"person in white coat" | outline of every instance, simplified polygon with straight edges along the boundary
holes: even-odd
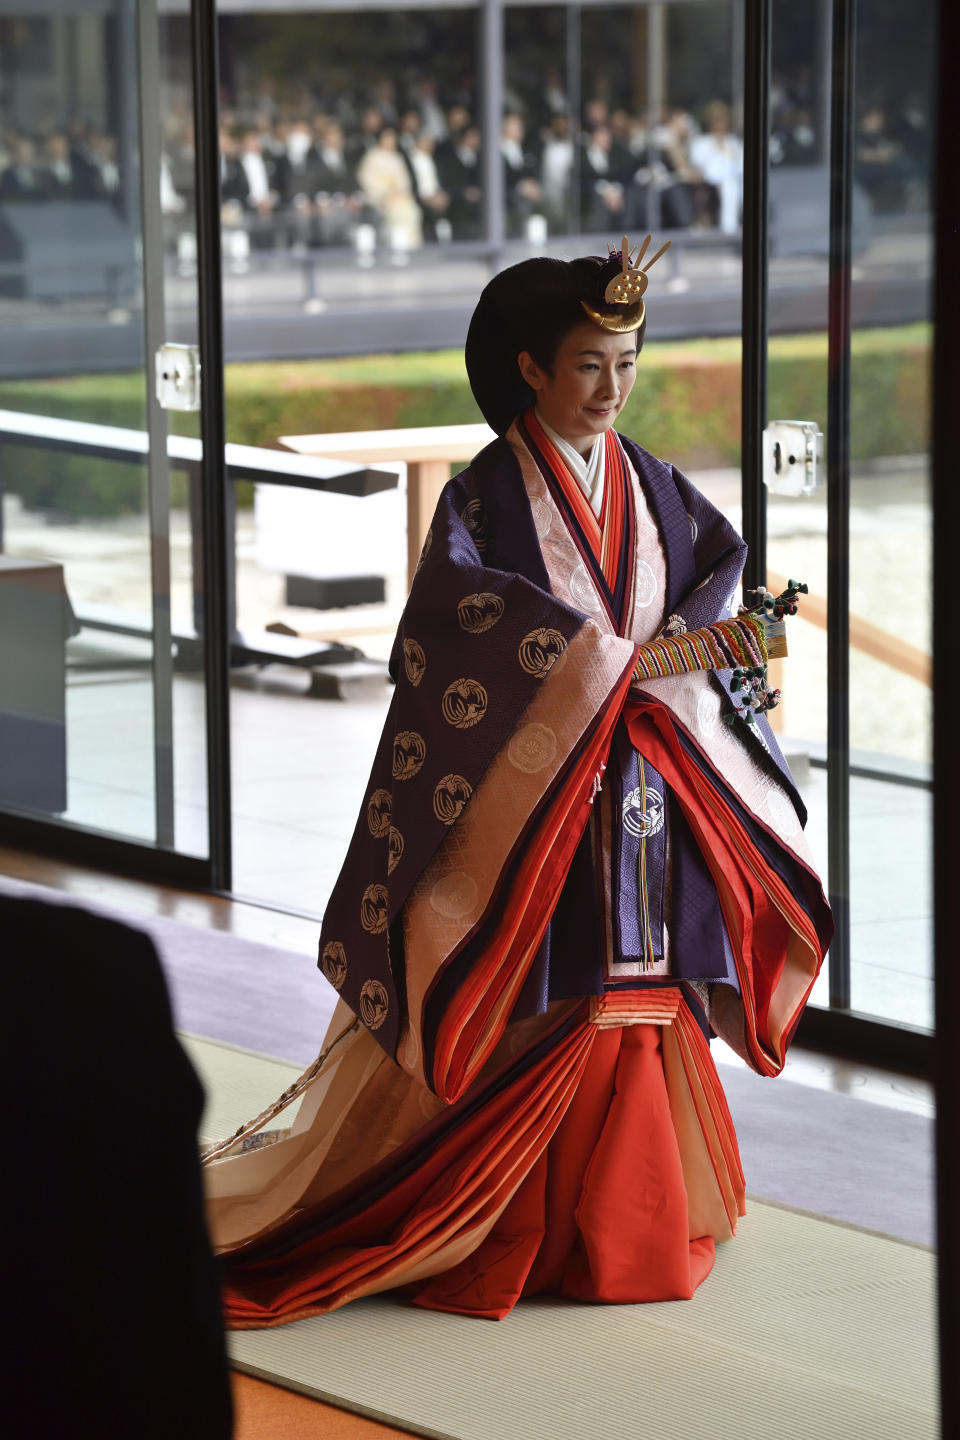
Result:
[[[718,224],[724,234],[734,235],[739,231],[743,186],[743,147],[741,139],[730,131],[730,107],[722,101],[712,101],[706,111],[707,132],[693,138],[690,147],[690,162],[700,173],[706,183],[714,187],[719,197]]]

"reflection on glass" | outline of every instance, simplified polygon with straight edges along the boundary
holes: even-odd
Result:
[[[203,637],[204,584],[202,562],[202,520],[200,503],[201,419],[199,412],[164,411],[162,421],[170,435],[187,437],[194,444],[189,465],[171,457],[167,509],[170,619],[176,658],[172,678],[173,780],[176,849],[198,855],[208,854],[207,754]],[[185,18],[160,14],[157,27],[158,89],[154,110],[158,127],[155,180],[158,187],[162,244],[153,246],[149,284],[162,291],[162,339],[173,344],[197,345],[199,304],[196,230],[190,32]]]
[[[873,276],[858,261],[855,276],[851,447],[855,458],[851,504],[850,603],[855,620],[851,637],[851,740],[855,762],[868,766],[877,778],[854,780],[851,820],[852,1005],[856,1009],[929,1029],[933,1022],[930,751],[931,737],[931,514],[929,484],[930,263],[933,229],[930,203],[934,28],[930,15],[875,1],[861,9],[858,23],[855,176],[869,203],[876,269]],[[871,330],[885,303],[870,281],[882,273],[899,297],[903,324]]]
[[[672,24],[672,7],[619,6],[578,14],[560,6],[509,6],[504,14],[503,109],[496,135],[482,137],[476,13],[443,11],[334,13],[222,17],[225,97],[222,135],[225,311],[243,339],[243,357],[276,362],[227,366],[228,437],[267,448],[283,435],[477,421],[461,360],[466,321],[491,268],[477,241],[495,240],[497,265],[550,249],[582,253],[649,225],[692,237],[682,259],[664,262],[650,335],[683,338],[684,350],[646,354],[627,431],[683,464],[725,508],[738,494],[739,342],[704,339],[703,295],[711,295],[710,334],[737,335],[740,310],[739,234],[742,156],[736,103],[742,87],[728,2],[696,6],[698,25]],[[314,694],[305,670],[276,664],[235,673],[232,693],[235,884],[240,891],[314,911],[322,909],[349,840],[389,692],[382,687],[345,704]],[[266,484],[238,493],[237,614],[243,633],[286,630],[306,640],[347,642],[373,662],[386,660],[406,589],[402,494],[363,498],[313,495]],[[193,201],[177,184],[179,146],[190,147],[188,125],[170,105],[166,145],[171,265],[188,276],[194,259],[175,236]],[[483,141],[499,147],[504,235],[487,235],[483,195]],[[367,351],[363,360],[319,361]]]
[[[475,47],[476,16],[469,10],[400,12],[386,8],[382,11],[223,16],[221,26],[225,103],[221,129],[224,249],[228,273],[243,275],[271,256],[278,259],[310,250],[347,251],[362,269],[384,261],[402,267],[425,243],[478,238],[480,217],[479,137]],[[193,206],[190,108],[175,106],[168,114],[165,153],[166,211],[188,217]],[[422,63],[424,55],[444,57],[435,69]],[[182,267],[193,263],[187,245],[179,256]]]
[[[234,888],[239,894],[263,897],[298,910],[322,913],[340,868],[349,835],[362,804],[368,774],[392,692],[385,669],[406,591],[405,491],[402,483],[374,494],[320,493],[267,483],[256,484],[252,503],[238,509],[237,613],[243,635],[295,634],[313,643],[320,662],[313,667],[278,664],[235,669],[232,686]],[[332,666],[323,652],[330,642],[349,647]]]
[[[223,14],[222,221],[228,344],[240,356],[332,355],[461,345],[473,297],[495,267],[548,248],[595,251],[623,233],[668,232],[675,238],[664,274],[670,297],[662,334],[736,334],[739,326],[739,254],[742,193],[742,12],[731,0],[582,8],[512,5],[504,7],[504,53],[485,56],[477,9],[322,11]],[[802,0],[790,25],[790,49],[775,77],[778,181],[794,192],[778,231],[777,254],[795,255],[810,199],[795,172],[823,156],[822,16],[811,0]],[[194,274],[192,135],[186,85],[165,110],[163,196],[174,283]],[[486,64],[501,71],[503,114],[484,116],[480,81]],[[499,198],[483,195],[488,174],[502,187]]]
[[[703,326],[700,303],[721,288],[731,300],[707,319],[711,333],[737,333],[742,171],[742,4],[729,0],[685,0],[675,3],[585,7],[508,5],[504,12],[504,52],[491,60],[503,73],[503,112],[484,134],[480,20],[474,8],[340,11],[333,7],[221,15],[224,289],[232,343],[242,355],[331,354],[460,344],[471,296],[494,265],[585,235],[594,249],[624,231],[671,231],[670,283],[687,298],[670,317],[674,334],[691,334]],[[775,302],[775,332],[811,328],[807,279],[810,259],[827,253],[821,201],[826,194],[829,28],[821,0],[799,0],[775,17],[771,87],[771,190]],[[877,79],[861,113],[855,224],[859,250],[876,237],[868,222],[899,204],[922,205],[925,113],[919,74],[908,53],[900,118],[892,119]],[[187,72],[164,109],[163,204],[175,278],[195,274],[193,151]],[[883,70],[899,64],[902,31],[916,29],[903,0],[864,1],[860,23]],[[497,147],[503,206],[484,204],[485,147]],[[185,18],[166,20],[171,36],[187,29]]]
[[[229,331],[244,359],[283,362],[227,371],[229,438],[271,447],[282,434],[475,420],[458,353],[472,302],[494,265],[547,249],[574,254],[645,227],[672,232],[636,393],[644,413],[625,427],[680,463],[737,519],[742,85],[741,6],[707,1],[659,6],[508,6],[505,14],[504,107],[495,135],[483,136],[477,12],[457,10],[229,14],[222,16],[224,275]],[[863,0],[855,203],[854,480],[852,608],[859,618],[924,650],[924,495],[916,466],[893,480],[889,465],[924,452],[928,249],[925,30],[898,0]],[[798,0],[775,15],[771,85],[770,417],[826,421],[829,84],[827,15],[819,0]],[[243,771],[237,817],[334,837],[342,853],[355,799],[333,800],[338,781],[299,797],[290,773],[291,811],[266,782],[270,767],[308,749],[299,773],[317,777],[338,772],[340,708],[287,694],[269,725],[291,743],[259,746],[254,708],[270,687],[304,688],[304,674],[270,669],[258,683],[240,675],[234,687],[235,742]],[[353,564],[353,578],[385,583],[381,601],[293,603],[280,560],[262,547],[267,500],[240,489],[238,568],[240,622],[350,640],[376,660],[386,652],[393,566]],[[917,765],[925,761],[926,682],[860,647],[853,650],[853,747]],[[168,314],[190,316],[195,269],[189,87],[171,71],[161,176],[166,229]],[[803,773],[806,754],[818,761],[826,738],[825,630],[811,608],[792,641],[780,733]],[[770,500],[770,569],[802,575],[822,602],[826,584],[825,489],[808,498]],[[261,836],[246,852],[238,829],[239,873],[252,888],[320,908],[329,861],[311,852],[272,852]],[[500,147],[505,234],[488,235],[483,190],[484,142]],[[916,535],[917,570],[909,597],[882,580],[894,563],[880,532]],[[814,851],[825,867],[827,830],[823,770],[805,771]],[[343,550],[353,521],[322,503],[308,526]],[[883,705],[857,703],[862,666],[887,676]],[[854,777],[854,813],[867,812],[887,783]],[[370,368],[311,368],[310,359],[368,354]],[[273,520],[281,545],[295,546],[304,525]],[[381,352],[444,348],[449,354],[378,359]],[[877,1012],[881,1000],[860,994],[854,1003]]]
[[[117,71],[136,74],[132,32],[99,6],[67,16],[0,20],[5,105],[0,186],[0,303],[4,341],[0,358],[0,406],[3,410],[2,628],[13,665],[4,667],[2,708],[5,727],[14,726],[4,753],[0,803],[147,840],[155,837],[150,549],[144,461],[117,438],[116,459],[83,453],[84,424],[92,422],[145,430],[146,394],[142,351],[140,249],[136,94],[121,94]],[[62,597],[60,638],[23,599],[31,589]],[[14,433],[32,418],[39,435],[29,447]],[[58,795],[43,785],[49,766],[63,772]]]
[[[167,507],[145,460],[150,374],[145,361],[145,292],[154,237],[143,243],[141,201],[142,145],[135,8],[78,3],[40,18],[0,18],[0,257],[0,435],[2,482],[0,541],[0,806],[72,822],[128,838],[203,853],[207,841],[203,790],[178,810],[180,774],[189,774],[194,741],[171,759],[161,717],[174,713],[174,739],[196,733],[195,707],[184,706],[154,645],[155,606],[167,603],[167,536],[157,520]],[[178,587],[190,540],[177,510],[173,511],[173,567]],[[186,494],[180,477],[173,500]]]
[[[733,12],[728,2],[696,5],[602,7],[583,12],[521,7],[507,11],[507,107],[503,135],[508,233],[537,240],[548,233],[609,234],[650,229],[739,231],[743,157],[733,104],[742,87],[731,45]],[[543,53],[554,63],[544,71]],[[531,234],[531,218],[541,219]]]
[[[930,646],[929,500],[927,490],[930,217],[929,210],[929,27],[903,5],[864,4],[859,7],[853,228],[854,280],[853,303],[850,552],[851,647],[850,651],[852,1006],[862,1012],[921,1026],[931,1025],[929,794]],[[774,15],[772,97],[769,418],[810,418],[826,431],[828,377],[826,319],[829,207],[827,70],[820,7],[802,4]],[[783,668],[784,702],[774,717],[786,749],[810,756],[815,763],[802,787],[810,810],[809,840],[825,874],[827,854],[826,774],[822,768],[827,736],[826,579],[826,475],[815,494],[796,498],[769,496],[768,561],[772,574],[803,576],[812,592],[791,632],[790,655]],[[823,980],[813,999],[828,1003]]]

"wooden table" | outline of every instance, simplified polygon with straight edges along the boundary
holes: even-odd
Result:
[[[450,463],[470,460],[496,436],[486,424],[457,425],[279,437],[280,443],[300,454],[354,462],[404,462],[407,466],[407,562],[408,586],[412,581],[424,539],[440,494],[449,477]]]

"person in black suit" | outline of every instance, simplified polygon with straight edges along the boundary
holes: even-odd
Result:
[[[367,105],[361,115],[358,133],[352,136],[347,148],[348,156],[352,165],[358,167],[366,154],[377,145],[378,138],[385,125],[384,115],[376,105]]]
[[[122,196],[123,178],[119,167],[116,136],[108,132],[99,132],[91,138],[89,150],[89,159],[94,169],[93,190],[96,197],[107,199],[119,206]]]
[[[503,118],[500,144],[503,168],[505,203],[508,235],[517,236],[524,233],[531,216],[542,209],[542,191],[539,176],[539,163],[537,157],[525,147],[525,125],[523,117],[516,113],[507,113]]]
[[[581,220],[585,230],[603,233],[624,223],[627,187],[623,156],[614,147],[614,137],[608,125],[598,125],[584,140],[580,160]]]
[[[437,152],[437,167],[440,183],[451,200],[447,214],[454,239],[470,239],[478,237],[481,231],[482,178],[480,163],[481,135],[477,127],[469,123],[457,133]]]
[[[233,274],[245,274],[249,268],[251,222],[250,183],[242,162],[240,142],[235,132],[226,126],[221,126],[220,137],[221,241],[224,258]]]
[[[347,244],[355,227],[360,223],[372,223],[374,218],[357,180],[356,167],[347,157],[343,129],[337,121],[329,121],[323,126],[313,153],[317,236],[319,244]]]
[[[7,1433],[27,1440],[229,1440],[232,1414],[217,1277],[205,1227],[196,1135],[204,1098],[197,1076],[175,1036],[164,978],[151,940],[144,933],[79,909],[0,895],[0,932],[5,978],[4,1092],[12,1101],[5,1124],[4,1298],[9,1328],[3,1352]]]
[[[70,200],[83,197],[84,177],[81,173],[81,167],[77,164],[67,135],[60,131],[55,131],[48,135],[45,145],[45,159],[42,169],[42,179],[46,198],[53,200]]]
[[[19,201],[38,201],[46,198],[46,192],[41,171],[36,162],[36,150],[33,140],[26,136],[17,136],[12,145],[12,161],[0,175],[0,201],[7,203]]]
[[[221,178],[221,204],[226,205],[234,205],[240,210],[246,208],[250,194],[250,185],[241,160],[241,149],[239,141],[233,131],[222,128],[220,134]]]

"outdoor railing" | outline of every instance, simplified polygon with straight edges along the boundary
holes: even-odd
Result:
[[[245,481],[360,497],[397,487],[396,474],[374,468],[307,458],[276,450],[229,443],[225,447],[226,474],[229,482]],[[18,445],[66,455],[145,465],[151,440],[145,431],[0,409],[0,445]],[[229,546],[229,579],[228,612],[231,635],[231,663],[235,665],[276,661],[312,667],[358,658],[357,650],[337,642],[320,643],[272,632],[241,632],[236,629],[234,545]],[[180,664],[203,643],[203,564],[199,517],[199,499],[203,460],[201,440],[169,433],[166,452],[172,469],[186,472],[189,478],[194,631],[181,631],[173,636]],[[103,605],[75,607],[81,627],[148,637],[152,632],[151,619]],[[231,531],[235,517],[235,497],[231,483],[227,494]],[[3,475],[0,469],[0,552],[3,548],[2,511]]]

